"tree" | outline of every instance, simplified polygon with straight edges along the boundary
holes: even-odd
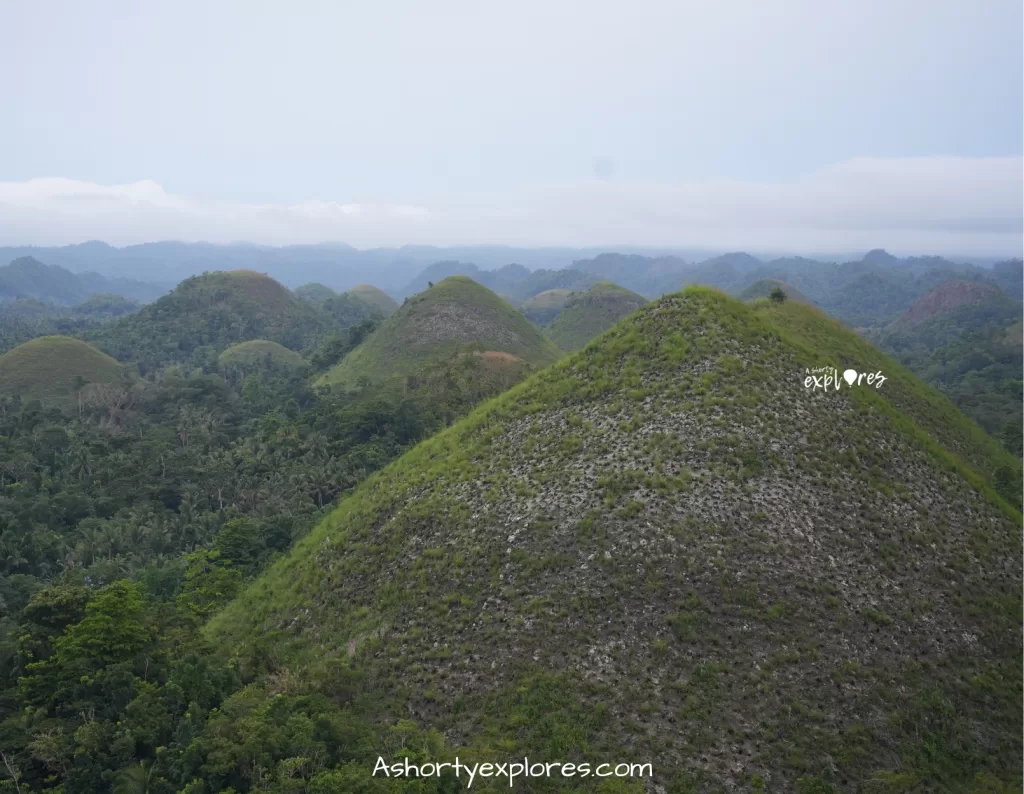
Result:
[[[787,295],[781,287],[775,286],[768,295],[773,302],[781,304],[786,301]]]
[[[221,554],[218,550],[201,549],[185,557],[188,566],[184,575],[184,585],[181,593],[177,598],[178,606],[201,621],[205,620],[220,607],[232,599],[242,587],[242,574],[230,562],[221,558]]]

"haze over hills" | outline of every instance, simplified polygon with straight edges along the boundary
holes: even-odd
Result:
[[[567,268],[580,261],[579,268],[597,277],[612,280],[649,297],[679,288],[678,280],[664,288],[660,270],[672,271],[681,264],[717,260],[738,264],[742,273],[749,254],[727,254],[705,249],[646,249],[628,246],[613,246],[593,249],[521,248],[498,246],[439,247],[410,245],[401,247],[360,250],[341,243],[276,247],[247,244],[217,245],[205,243],[157,242],[118,248],[97,241],[60,247],[0,246],[0,263],[26,256],[79,273],[91,270],[108,278],[123,277],[170,284],[207,271],[249,269],[265,272],[293,289],[309,282],[319,282],[339,292],[368,281],[401,298],[422,290],[427,284],[411,283],[425,268],[442,261],[464,263],[490,272],[514,262],[530,270]],[[644,271],[650,270],[645,260],[659,260],[660,264],[639,283],[628,283],[628,266],[613,257],[637,255]],[[858,253],[824,253],[810,256],[814,261],[829,262],[860,261]],[[989,267],[996,259],[955,257],[954,261]],[[752,252],[759,262],[769,262],[779,257]],[[474,276],[472,272],[453,270],[430,280],[436,281],[455,273]],[[601,260],[589,268],[583,262]],[[486,283],[496,292],[508,291]],[[613,251],[612,259],[601,258]]]
[[[31,298],[55,305],[72,306],[79,304],[96,294],[116,294],[128,299],[145,302],[154,300],[168,290],[158,285],[127,278],[107,278],[94,272],[73,273],[59,266],[45,264],[31,257],[21,257],[0,268],[0,306],[5,301],[20,298]]]
[[[234,658],[248,677],[338,674],[381,683],[370,720],[410,719],[444,732],[452,754],[571,759],[613,754],[616,760],[656,760],[654,782],[672,791],[746,787],[804,791],[853,790],[863,781],[966,790],[981,775],[1003,786],[1020,778],[1020,515],[989,488],[983,468],[1004,454],[963,418],[944,428],[957,409],[831,319],[793,301],[756,310],[713,291],[696,288],[652,303],[587,348],[524,382],[373,476],[205,629],[223,659]],[[805,372],[838,360],[887,373],[885,384],[824,391],[805,387]]]

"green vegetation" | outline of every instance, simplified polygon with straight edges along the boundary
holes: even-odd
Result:
[[[136,301],[111,293],[96,293],[72,308],[76,315],[90,317],[115,318],[123,316],[139,310],[140,304]]]
[[[633,314],[583,350],[528,379],[370,478],[203,630],[224,663],[244,680],[296,697],[339,675],[362,683],[359,714],[379,731],[408,718],[445,734],[460,757],[657,759],[656,780],[670,790],[752,787],[802,791],[860,790],[862,783],[909,791],[1015,790],[1021,786],[1021,633],[1020,514],[990,487],[989,468],[1006,455],[947,401],[831,319],[794,301],[747,306],[712,290],[692,288]],[[826,364],[883,369],[885,385],[811,394],[803,385],[804,370]],[[355,772],[369,786],[369,768]]]
[[[558,314],[562,311],[569,296],[573,294],[571,290],[565,289],[552,289],[540,293],[526,300],[520,307],[520,311],[532,322],[540,327],[544,327],[550,324]]]
[[[581,348],[593,339],[648,302],[643,297],[608,281],[601,281],[585,292],[573,294],[566,299],[563,310],[557,315],[547,330],[548,336],[563,350],[570,352]]]
[[[490,351],[514,355],[533,367],[542,367],[557,359],[558,351],[522,315],[489,290],[464,276],[452,276],[410,299],[381,325],[376,332],[324,376],[318,383],[348,389],[370,383],[378,383],[392,378],[413,375],[426,363],[446,359],[470,346],[479,352]]]
[[[742,290],[737,296],[740,300],[747,301],[770,296],[778,289],[785,295],[785,299],[801,302],[812,306],[814,302],[795,287],[777,279],[760,279]]]
[[[334,290],[320,283],[313,282],[300,286],[294,290],[295,295],[300,299],[309,301],[314,303],[321,304],[327,300],[338,295]]]
[[[203,367],[233,344],[254,339],[270,340],[296,351],[313,349],[330,334],[339,330],[338,324],[325,310],[297,298],[280,284],[265,275],[245,270],[205,274],[185,280],[172,292],[137,312],[88,335],[89,339],[119,360],[133,362],[144,376],[170,362]]]
[[[200,276],[164,301],[111,324],[19,297],[0,312],[0,343],[61,322],[74,332],[119,341],[125,363],[146,372],[146,381],[120,377],[121,365],[115,382],[86,385],[70,403],[0,396],[0,791],[39,794],[145,791],[154,794],[417,792],[449,794],[465,788],[450,777],[409,782],[369,777],[378,755],[394,761],[621,760],[655,763],[655,781],[667,791],[1007,791],[1021,788],[1021,644],[1019,463],[939,395],[838,323],[795,301],[741,303],[708,289],[690,289],[634,313],[565,359],[512,307],[468,278],[445,279],[388,318],[351,293],[305,301],[257,273]],[[885,386],[812,394],[803,387],[804,368],[826,365],[883,370]],[[529,790],[640,794],[643,783],[531,780]],[[309,378],[353,364],[366,369],[343,389],[313,389]],[[530,272],[514,264],[489,273],[495,283],[524,284]],[[922,344],[962,340],[936,325]],[[747,272],[757,261],[730,254],[728,266]],[[1020,340],[1019,324],[999,338]]]
[[[398,309],[399,305],[393,298],[383,291],[376,287],[368,284],[362,284],[356,286],[349,290],[346,294],[366,302],[376,307],[385,318],[388,317]]]
[[[106,278],[96,273],[75,273],[55,265],[46,265],[31,257],[21,257],[0,268],[0,305],[19,298],[32,298],[51,305],[70,307],[82,303],[92,295],[105,293],[123,296],[128,300],[143,302],[153,300],[166,290],[155,285],[126,278]]]
[[[850,367],[860,372],[881,372],[888,378],[877,393],[903,416],[908,418],[925,433],[936,440],[994,488],[999,470],[1008,469],[1016,476],[1021,467],[1020,460],[1009,453],[935,389],[923,383],[906,369],[890,359],[862,338],[848,331],[838,322],[816,309],[790,302],[781,305],[762,302],[754,305],[755,311],[774,327],[808,349],[817,352],[816,366],[836,366],[840,371]],[[1020,506],[1020,488],[1015,485],[1010,488],[1002,487],[1002,495],[1013,504]]]
[[[218,361],[225,366],[245,366],[267,362],[287,367],[301,367],[305,365],[304,359],[298,354],[274,342],[266,340],[250,340],[230,347],[220,354]]]
[[[924,380],[946,394],[958,408],[996,438],[1018,459],[1022,454],[1022,361],[1024,357],[1020,329],[1021,305],[992,287],[950,282],[933,290],[887,328],[869,335],[870,340]]]
[[[39,400],[45,403],[67,406],[74,405],[79,392],[85,384],[98,384],[117,383],[123,380],[125,370],[117,361],[82,341],[62,336],[45,336],[28,341],[0,356],[0,394],[11,396],[18,395],[23,402]]]

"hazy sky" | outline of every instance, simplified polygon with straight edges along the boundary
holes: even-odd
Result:
[[[265,2],[45,2],[0,5],[0,243],[64,243],[99,237],[117,244],[169,238],[278,243],[342,240],[359,246],[402,243],[636,244],[819,250],[883,246],[901,251],[1019,253],[1022,239],[1022,73],[1021,0],[690,0],[573,1]]]

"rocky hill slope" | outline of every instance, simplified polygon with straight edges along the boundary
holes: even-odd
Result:
[[[1010,790],[1021,782],[1021,519],[972,466],[989,454],[972,435],[935,435],[921,419],[929,404],[956,411],[904,372],[875,386],[809,388],[805,380],[811,367],[895,367],[836,323],[797,303],[758,311],[712,290],[693,288],[650,304],[582,351],[526,380],[371,478],[206,628],[207,635],[246,680],[262,677],[287,693],[290,681],[360,681],[355,697],[384,722],[410,719],[442,732],[452,753],[498,762],[525,755],[545,761],[651,761],[657,791],[931,791]]]

